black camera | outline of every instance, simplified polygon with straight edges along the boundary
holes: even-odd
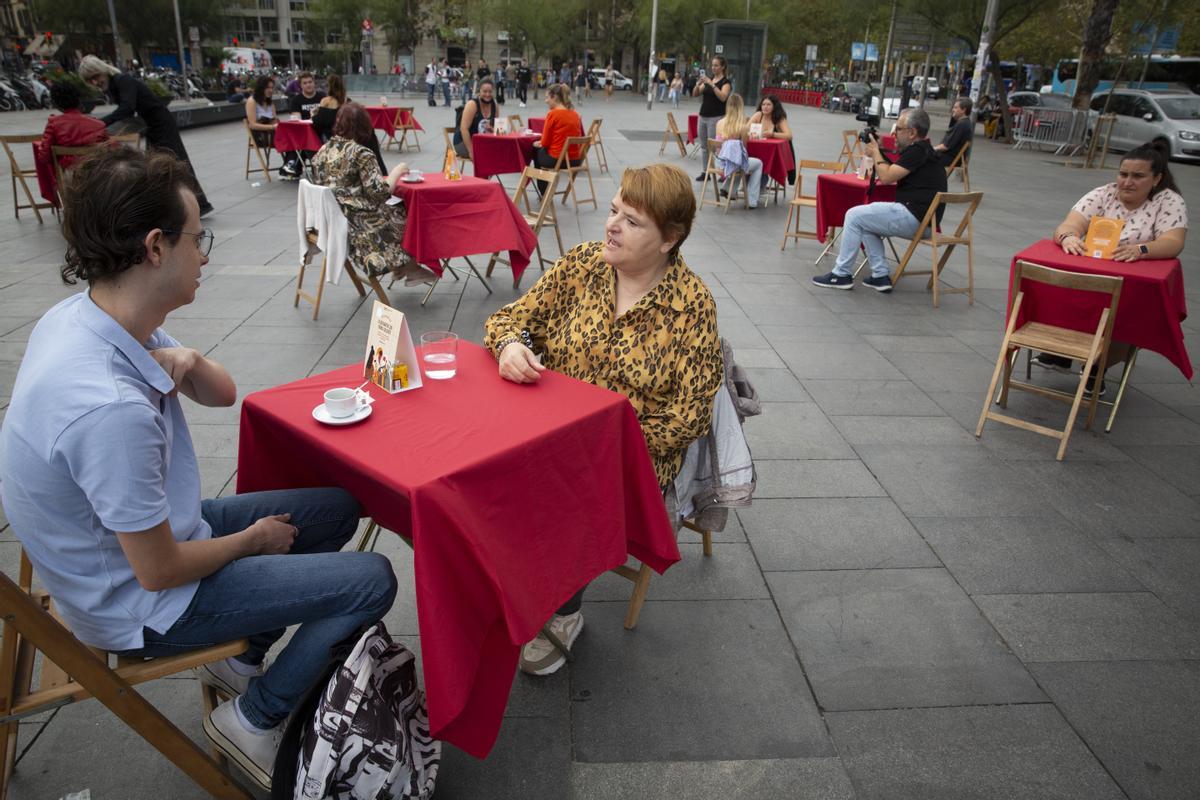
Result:
[[[870,143],[873,137],[877,136],[877,129],[880,124],[880,115],[867,112],[863,112],[856,115],[855,120],[866,123],[866,127],[858,134],[859,141],[865,144]]]

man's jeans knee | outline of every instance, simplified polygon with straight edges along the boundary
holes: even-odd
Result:
[[[903,204],[892,202],[881,202],[857,206],[849,210],[845,216],[839,253],[833,272],[843,276],[851,276],[861,246],[865,248],[873,277],[889,276],[890,272],[886,259],[882,237],[889,236],[912,237],[921,223]]]

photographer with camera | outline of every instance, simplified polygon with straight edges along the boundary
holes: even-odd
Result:
[[[947,191],[947,177],[939,156],[927,139],[930,122],[928,114],[922,109],[908,109],[901,114],[894,131],[900,155],[897,163],[888,162],[881,152],[875,131],[870,127],[859,136],[865,141],[866,155],[874,161],[874,181],[884,185],[896,185],[896,202],[873,202],[850,209],[845,216],[839,254],[832,272],[812,278],[816,286],[846,290],[853,289],[853,267],[861,245],[866,250],[872,274],[862,282],[881,293],[892,292],[892,283],[882,240],[886,236],[913,237],[937,192]],[[939,208],[938,223],[943,209]]]

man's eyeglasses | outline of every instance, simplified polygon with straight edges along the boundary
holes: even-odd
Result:
[[[182,234],[196,237],[196,243],[198,248],[204,256],[208,256],[211,250],[215,237],[211,230],[207,228],[198,233],[194,233],[180,230],[167,229],[163,229],[163,234]]]

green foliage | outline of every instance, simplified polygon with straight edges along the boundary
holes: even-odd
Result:
[[[59,67],[54,67],[46,72],[45,77],[50,84],[62,81],[72,84],[80,94],[81,98],[98,101],[102,99],[102,94],[94,87],[87,83],[76,73],[72,71],[66,71]]]
[[[161,81],[157,79],[147,79],[145,83],[155,96],[161,99],[169,100],[174,98],[174,93]]]

